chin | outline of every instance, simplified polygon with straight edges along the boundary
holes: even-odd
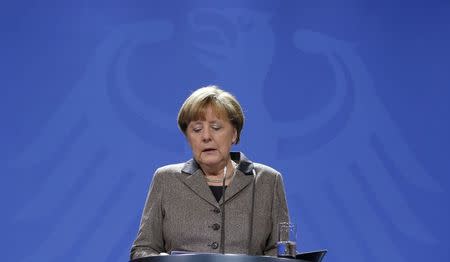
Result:
[[[211,166],[218,165],[222,162],[222,159],[217,157],[204,157],[203,159],[202,157],[200,162],[205,165]]]

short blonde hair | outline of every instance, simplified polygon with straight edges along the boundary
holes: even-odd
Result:
[[[186,136],[186,131],[188,126],[191,121],[195,121],[200,119],[204,119],[206,113],[205,111],[208,106],[211,106],[213,111],[216,113],[219,118],[227,120],[233,125],[237,132],[237,137],[235,143],[236,145],[240,139],[240,134],[242,130],[244,122],[244,117],[242,109],[236,98],[231,94],[214,85],[204,87],[200,88],[193,92],[184,102],[179,111],[177,121],[180,129]]]

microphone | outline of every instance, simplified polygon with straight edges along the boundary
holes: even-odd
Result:
[[[255,192],[256,176],[257,178],[256,172],[254,167],[252,170],[253,179],[252,184],[252,193],[251,206],[249,224],[249,231],[248,240],[247,251],[247,255],[252,255],[251,249],[253,234],[253,230],[254,212],[255,196]]]
[[[224,170],[224,172],[222,184],[222,196],[221,215],[221,225],[222,223],[221,230],[221,248],[220,250],[222,254],[225,254],[225,193],[226,185],[227,165],[225,165]]]

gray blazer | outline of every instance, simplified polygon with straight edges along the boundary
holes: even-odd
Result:
[[[192,159],[185,163],[169,165],[160,168],[155,172],[145,204],[137,237],[134,242],[131,249],[131,259],[154,255],[164,252],[168,253],[175,250],[215,253],[220,253],[222,218],[221,210],[222,198],[218,203],[214,197],[196,161]],[[278,223],[289,221],[286,198],[281,174],[268,166],[251,162],[240,152],[231,152],[231,158],[238,164],[235,177],[225,192],[225,205],[224,242],[225,253],[261,255],[276,255],[277,227]]]

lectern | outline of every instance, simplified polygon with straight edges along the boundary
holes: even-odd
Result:
[[[218,254],[185,254],[165,256],[154,256],[136,259],[130,262],[290,262],[320,262],[326,253],[326,250],[320,250],[322,251],[307,252],[298,254],[296,258],[283,258],[264,256],[254,256],[242,255],[224,254],[226,255]]]

